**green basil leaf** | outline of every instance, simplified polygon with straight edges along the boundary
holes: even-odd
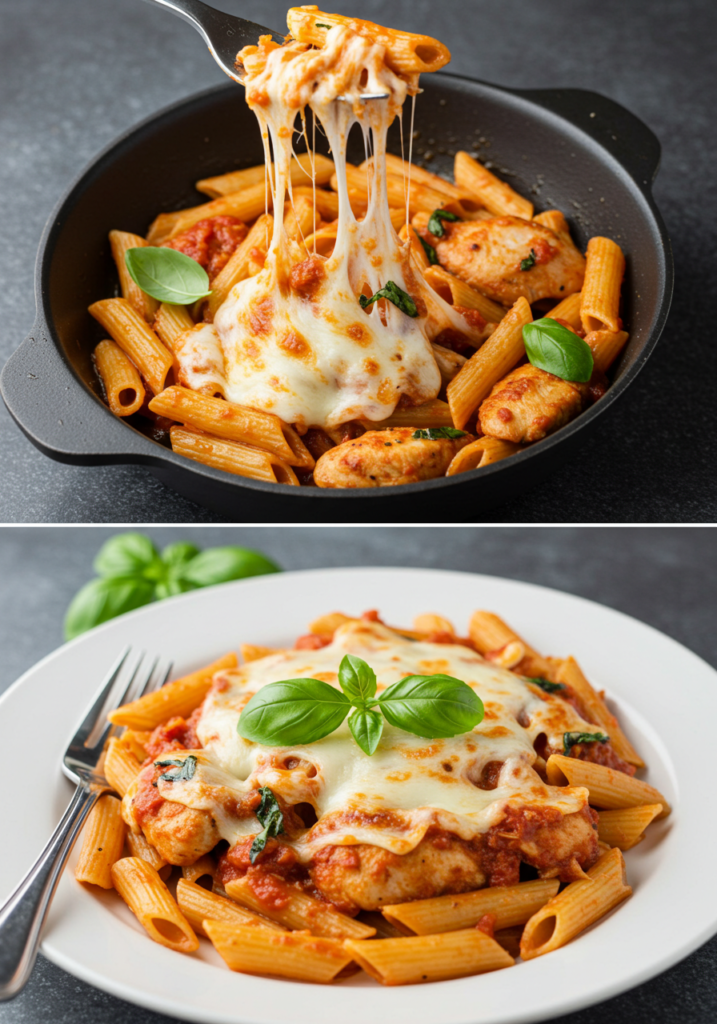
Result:
[[[429,244],[418,232],[413,229],[426,254],[430,265],[437,265],[439,261],[434,247]]]
[[[211,294],[207,272],[198,262],[185,254],[172,248],[148,246],[126,250],[125,257],[126,266],[133,280],[143,291],[161,302],[172,304],[187,305]]]
[[[170,782],[187,781],[191,779],[195,774],[197,763],[197,757],[189,753],[183,760],[179,759],[173,759],[159,760],[154,762],[155,766],[177,766],[181,769],[176,773],[167,772],[160,775],[159,778]]]
[[[253,865],[260,852],[262,852],[269,838],[274,838],[285,831],[283,824],[283,815],[279,805],[270,787],[260,787],[261,802],[256,812],[257,817],[263,826],[263,830],[256,836],[250,849],[250,861]]]
[[[102,545],[94,561],[94,568],[98,575],[104,577],[112,577],[147,576],[148,569],[151,576],[161,561],[155,546],[147,536],[132,532],[113,536]]]
[[[195,557],[200,553],[199,548],[193,544],[188,542],[177,542],[164,548],[161,554],[162,561],[170,568],[174,568],[182,566]]]
[[[545,317],[523,326],[523,338],[528,359],[535,366],[568,381],[585,382],[590,380],[593,370],[593,357],[589,345],[577,335],[553,319]]]
[[[342,660],[339,670],[338,677],[341,688],[350,701],[354,703],[368,701],[375,696],[377,688],[377,682],[375,673],[371,667],[359,657],[347,653]]]
[[[392,281],[387,281],[385,286],[369,298],[362,294],[359,297],[359,303],[363,309],[365,309],[380,298],[384,298],[393,303],[400,310],[410,317],[414,318],[418,316],[418,312],[417,307],[413,299],[404,291]]]
[[[356,708],[349,717],[348,725],[354,739],[360,748],[369,756],[373,755],[376,750],[383,731],[383,717],[379,711],[365,708]]]
[[[438,427],[436,428],[417,429],[412,435],[412,439],[425,439],[429,440],[454,439],[466,436],[466,432],[456,428],[448,427]]]
[[[315,23],[315,28],[323,28],[331,30],[332,26],[327,24],[321,23]]]
[[[446,738],[470,731],[483,719],[484,712],[483,703],[477,695],[466,683],[449,676],[439,674],[431,676],[410,676],[390,686],[379,698],[378,705],[391,725],[424,738]]]
[[[443,237],[446,232],[441,221],[455,222],[460,220],[461,218],[455,214],[443,209],[437,209],[432,212],[429,219],[427,227],[428,231],[435,237]]]
[[[539,687],[545,692],[552,693],[566,689],[565,684],[552,682],[542,677],[524,677],[527,681]]]
[[[535,264],[537,258],[534,249],[531,248],[529,256],[522,260],[520,264],[520,271],[527,271],[531,269]]]
[[[176,596],[197,588],[192,585],[181,580],[177,579],[170,575],[164,580],[158,582],[155,586],[155,596],[157,600],[161,600],[170,597]]]
[[[277,746],[293,746],[310,744],[327,736],[340,726],[351,708],[351,703],[341,691],[320,680],[305,678],[276,682],[263,687],[255,693],[241,712],[237,728],[239,735],[246,739],[266,745]]]
[[[563,741],[564,755],[569,757],[572,746],[579,744],[594,742],[604,743],[609,741],[609,736],[601,732],[590,733],[584,732],[565,732],[563,735]]]
[[[200,553],[177,569],[177,578],[196,587],[202,587],[233,580],[281,571],[276,564],[261,553],[240,547],[233,546],[208,549]]]
[[[88,630],[117,616],[150,603],[154,595],[154,585],[149,581],[134,577],[108,579],[106,578],[95,579],[84,586],[74,597],[67,611],[64,626],[66,640],[70,640]]]

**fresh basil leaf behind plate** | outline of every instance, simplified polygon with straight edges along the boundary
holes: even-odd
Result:
[[[68,641],[84,632],[119,615],[151,603],[154,593],[154,585],[151,581],[134,577],[124,578],[101,578],[93,580],[84,586],[75,596],[68,609],[65,620],[65,636]]]
[[[356,708],[349,717],[348,725],[354,739],[360,748],[369,756],[375,753],[383,731],[383,718],[380,711],[363,708]]]
[[[207,272],[198,262],[185,254],[168,247],[154,247],[148,246],[128,249],[125,254],[125,263],[132,279],[142,290],[159,301],[171,304],[187,305],[211,294]]]
[[[327,736],[340,726],[351,708],[351,703],[343,693],[322,681],[314,679],[295,679],[276,682],[263,687],[253,696],[241,712],[237,728],[238,734],[246,739],[269,746],[295,746],[309,744]]]
[[[375,696],[377,688],[377,679],[374,671],[363,659],[347,653],[342,660],[338,674],[339,682],[343,691],[352,703],[368,701]]]
[[[523,338],[527,356],[532,365],[568,381],[587,382],[592,377],[594,363],[591,349],[584,340],[553,319],[545,317],[523,326]]]
[[[177,578],[196,587],[202,587],[238,579],[281,571],[279,567],[272,561],[261,553],[240,547],[230,546],[207,549],[177,568]]]
[[[173,544],[169,545],[162,550],[161,557],[165,565],[172,569],[183,565],[197,556],[200,552],[199,548],[194,544],[187,542],[176,542]]]
[[[94,569],[101,577],[119,577],[145,575],[148,569],[154,570],[160,562],[160,556],[152,541],[146,536],[138,533],[128,532],[112,537],[103,544],[94,561]]]
[[[483,719],[484,712],[483,703],[477,695],[466,683],[446,675],[410,676],[387,688],[379,699],[379,707],[391,725],[424,738],[446,738],[470,731]]]

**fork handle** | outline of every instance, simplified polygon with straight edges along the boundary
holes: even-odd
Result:
[[[80,784],[57,827],[37,860],[0,910],[0,1000],[7,1000],[16,996],[27,983],[37,956],[42,928],[60,876],[79,832],[88,814],[104,790]]]

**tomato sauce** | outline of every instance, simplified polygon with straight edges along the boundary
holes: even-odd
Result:
[[[225,215],[202,220],[175,237],[163,243],[163,247],[169,247],[181,252],[198,262],[206,271],[211,281],[223,268],[236,248],[244,239],[248,232],[246,225],[236,217]]]

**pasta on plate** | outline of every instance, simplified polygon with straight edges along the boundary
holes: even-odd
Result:
[[[192,952],[207,938],[232,970],[328,984],[362,970],[383,985],[399,985],[453,978],[495,970],[559,949],[631,895],[622,852],[640,843],[649,824],[671,813],[662,793],[634,775],[645,765],[597,690],[592,687],[574,658],[546,658],[529,646],[495,613],[474,612],[465,638],[439,614],[420,615],[409,629],[387,626],[373,610],[356,619],[337,612],[320,617],[290,650],[243,645],[241,666],[234,653],[115,710],[104,767],[111,793],[103,797],[90,815],[76,872],[78,882],[116,890],[153,940],[179,952]]]
[[[614,240],[594,236],[584,257],[571,238],[569,225],[560,210],[534,211],[533,204],[464,150],[456,153],[453,183],[412,162],[412,129],[406,158],[387,152],[387,129],[399,117],[414,125],[403,106],[409,97],[415,106],[420,74],[437,70],[451,60],[448,49],[436,40],[303,6],[288,11],[289,36],[281,47],[267,36],[238,54],[248,104],[259,121],[266,164],[199,180],[195,186],[209,198],[200,206],[159,214],[144,237],[115,229],[109,234],[121,295],[95,301],[88,309],[107,334],[95,350],[95,363],[109,406],[116,415],[148,417],[156,434],[189,459],[244,477],[296,486],[355,488],[391,486],[457,474],[493,464],[550,435],[600,398],[608,386],[606,374],[629,339],[618,313],[625,258]],[[175,252],[201,266],[205,288],[182,295],[181,287],[157,291],[156,280]],[[358,166],[346,162],[349,133],[356,124],[364,136],[366,159]],[[316,151],[317,130],[326,136],[331,158]],[[139,276],[134,265],[142,259],[152,269]],[[528,344],[528,329],[540,339]]]

